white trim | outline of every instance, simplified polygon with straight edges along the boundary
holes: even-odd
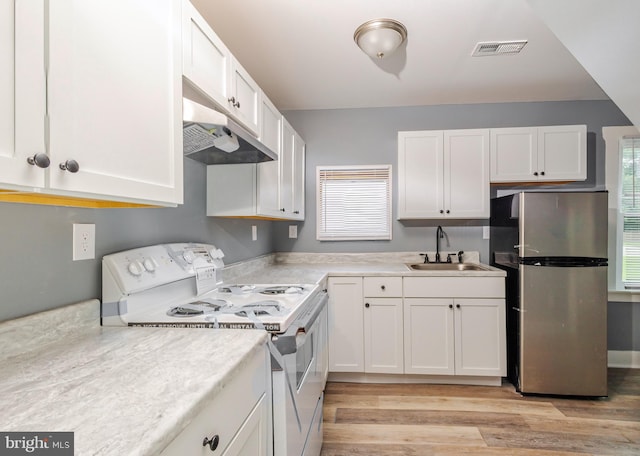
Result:
[[[640,368],[640,351],[624,351],[608,350],[608,367],[621,368]]]
[[[628,291],[610,290],[608,293],[608,302],[640,302],[640,291]]]
[[[441,384],[464,385],[493,386],[502,386],[502,377],[498,376],[476,376],[454,375],[431,375],[397,374],[363,373],[333,372],[329,372],[328,381],[352,383],[386,383],[403,384],[409,383],[422,384]]]
[[[620,278],[621,262],[618,253],[621,249],[622,235],[622,228],[618,222],[619,217],[618,206],[618,202],[620,190],[620,140],[625,136],[636,135],[640,134],[640,130],[633,126],[626,126],[624,127],[602,127],[602,134],[605,141],[605,183],[606,189],[609,193],[608,234],[608,250],[609,267],[608,280],[610,292],[622,292],[625,290]]]

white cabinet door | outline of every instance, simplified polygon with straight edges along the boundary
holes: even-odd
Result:
[[[280,159],[280,203],[282,215],[289,218],[293,215],[294,199],[294,157],[296,133],[289,123],[283,117],[283,142],[282,153]]]
[[[445,131],[415,131],[398,133],[398,219],[457,218],[489,218],[489,130],[447,130]]]
[[[268,428],[268,409],[266,396],[263,395],[260,400],[237,433],[223,454],[223,456],[267,456]],[[202,454],[210,454],[210,449],[206,446]]]
[[[304,220],[305,216],[305,177],[306,155],[306,146],[299,134],[295,133],[294,140],[293,163],[293,180],[292,184],[293,194],[292,218],[295,220]]]
[[[328,282],[328,290],[329,298],[328,311],[329,372],[364,372],[364,356],[363,309],[363,279],[359,277],[329,277]]]
[[[398,219],[425,218],[436,218],[441,216],[440,212],[443,208],[444,177],[443,172],[443,131],[408,131],[398,133]]]
[[[585,180],[587,176],[586,163],[586,125],[567,125],[563,126],[491,129],[491,182],[544,182]]]
[[[364,336],[365,372],[376,373],[403,373],[404,369],[403,352],[403,306],[401,298],[367,298],[365,299],[364,320]]]
[[[178,44],[175,36],[179,26],[180,4],[178,0],[163,0],[154,2],[152,7],[144,0],[124,2],[107,2],[96,0],[61,0],[49,3],[48,44],[49,62],[48,85],[49,138],[51,163],[49,183],[51,189],[64,191],[175,203],[182,203],[182,168],[181,85]],[[75,160],[79,166],[79,172],[63,171],[59,165]]]
[[[258,204],[257,213],[267,216],[276,217],[281,217],[279,200],[280,196],[280,160],[258,163],[257,166],[258,192],[257,198]],[[280,159],[282,153],[282,124],[283,118],[281,114],[269,99],[263,94],[261,104],[260,140],[268,147],[276,153]]]
[[[586,129],[585,125],[538,127],[538,138],[539,152],[538,157],[539,181],[548,181],[584,180],[587,178]]]
[[[455,371],[455,359],[453,314],[453,299],[443,298],[404,298],[404,305],[404,370],[406,374],[454,375]]]
[[[229,107],[231,68],[232,57],[230,52],[189,0],[182,0],[182,50],[183,74],[186,81],[190,83],[190,89],[194,89],[212,100],[218,105],[225,108]]]
[[[455,323],[455,374],[460,375],[483,376],[506,376],[506,330],[504,300],[500,299],[455,299],[454,319]]]
[[[252,133],[257,137],[260,135],[260,120],[261,94],[261,89],[239,62],[234,58],[232,61],[231,86],[231,97],[229,101],[229,109],[232,115]]]
[[[23,2],[8,0],[0,5],[0,180],[3,188],[18,189],[22,186],[40,188],[45,186],[46,168],[28,164],[27,158],[39,154],[46,160],[47,152],[44,133],[46,112],[45,97],[46,82],[44,68],[44,6],[42,2]]]
[[[489,145],[490,139],[489,130],[484,129],[476,130],[450,130],[444,132],[444,209],[445,215],[454,218],[490,218],[490,192]]]
[[[538,145],[538,136],[535,128],[501,128],[490,130],[491,170],[491,182],[537,181],[537,175],[533,175],[538,171],[537,155]]]

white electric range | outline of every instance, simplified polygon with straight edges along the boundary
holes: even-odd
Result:
[[[323,392],[328,373],[327,329],[327,293],[316,284],[225,284],[221,279],[224,253],[213,245],[196,243],[174,243],[144,247],[103,256],[102,265],[103,293],[101,320],[104,326],[139,326],[216,329],[220,328],[265,330],[271,334],[270,346],[272,358],[273,455],[284,456],[319,456],[322,444],[322,408]]]

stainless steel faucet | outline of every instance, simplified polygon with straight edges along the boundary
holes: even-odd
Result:
[[[436,263],[440,263],[440,239],[444,238],[444,232],[441,226],[437,226],[436,237],[436,248],[435,261]]]

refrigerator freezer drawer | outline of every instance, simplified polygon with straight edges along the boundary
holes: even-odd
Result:
[[[606,323],[607,289],[607,267],[547,267],[520,265],[520,356],[519,375],[520,391],[524,393],[594,396],[607,396],[607,356]]]

